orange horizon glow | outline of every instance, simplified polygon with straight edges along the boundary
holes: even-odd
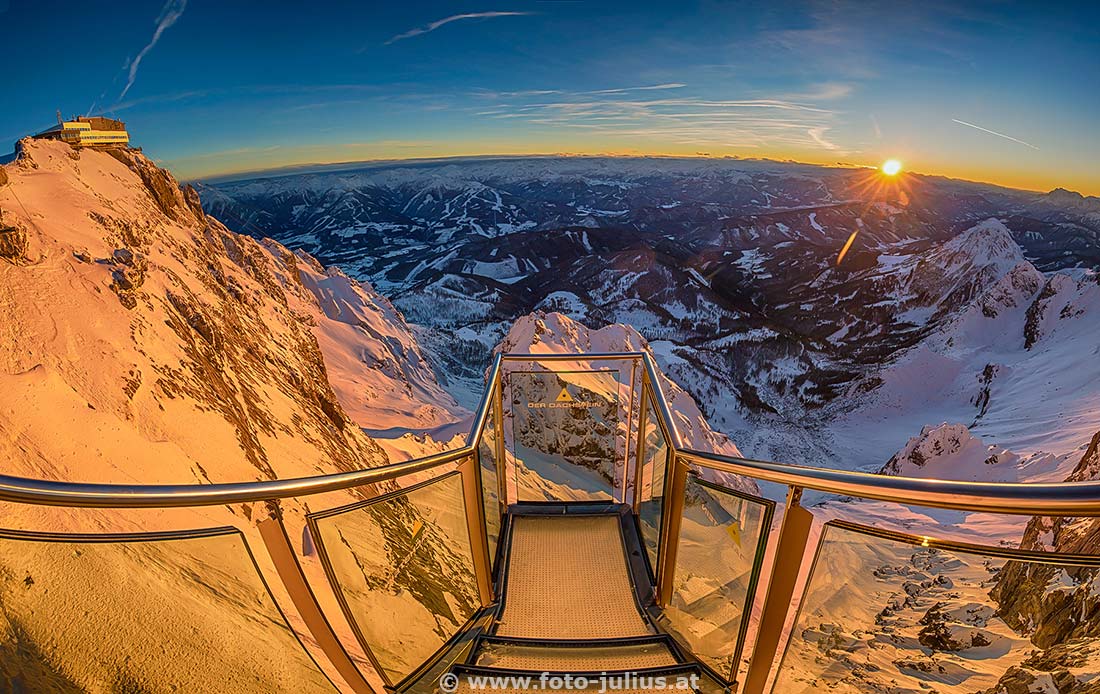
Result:
[[[665,148],[625,147],[612,148],[594,145],[563,147],[550,143],[527,146],[495,141],[452,142],[439,141],[383,142],[272,148],[260,146],[191,157],[164,157],[158,161],[182,180],[201,180],[254,174],[258,177],[284,169],[349,165],[360,163],[472,157],[587,156],[766,160],[842,168],[869,169],[880,174],[884,159],[872,156],[842,157],[834,154],[830,157],[807,151],[768,150],[764,151],[733,147],[702,152],[695,147],[671,146]],[[1042,194],[1056,188],[1065,188],[1086,195],[1100,195],[1100,172],[1086,172],[1056,181],[1029,171],[992,170],[969,163],[963,166],[909,156],[910,163],[904,167],[904,172],[924,176],[938,176]]]

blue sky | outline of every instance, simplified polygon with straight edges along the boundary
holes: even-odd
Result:
[[[0,143],[48,126],[59,107],[64,113],[105,112],[127,120],[135,143],[184,178],[307,163],[475,154],[568,153],[664,154],[792,158],[810,162],[874,165],[889,157],[901,158],[909,169],[1039,189],[1060,186],[1100,195],[1100,12],[1088,3],[658,2],[515,1],[430,3],[300,2],[257,3],[180,0],[161,2],[67,3],[0,0],[0,22],[5,40]]]

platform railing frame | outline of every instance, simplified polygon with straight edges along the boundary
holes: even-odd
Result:
[[[475,567],[484,602],[492,600],[491,562],[487,552],[483,494],[478,448],[489,420],[495,424],[498,477],[504,479],[500,466],[508,465],[504,448],[502,376],[505,362],[523,361],[540,363],[633,360],[642,365],[642,375],[630,386],[641,390],[639,413],[626,435],[638,438],[632,465],[637,476],[643,454],[646,393],[652,400],[659,425],[668,447],[656,590],[658,605],[665,606],[671,598],[686,476],[691,468],[703,468],[787,486],[788,492],[754,646],[745,681],[726,683],[744,694],[764,694],[770,673],[783,645],[782,629],[798,602],[796,576],[804,567],[809,550],[811,514],[800,505],[802,490],[922,507],[1031,516],[1100,517],[1100,481],[1032,484],[971,482],[886,476],[720,455],[690,448],[682,440],[653,358],[646,352],[605,353],[497,354],[487,374],[486,385],[465,443],[458,448],[425,457],[364,470],[293,479],[190,485],[143,485],[64,482],[0,475],[0,502],[59,507],[131,509],[198,507],[261,502],[276,508],[280,500],[383,484],[443,469],[467,458],[478,462],[462,466],[463,488],[471,534],[481,536]],[[268,550],[282,567],[279,575],[324,654],[354,692],[373,692],[325,618],[309,587],[293,577],[297,557],[284,533]],[[630,443],[622,464],[630,467]],[[636,508],[640,482],[634,479]],[[270,532],[263,537],[278,539],[281,534]]]

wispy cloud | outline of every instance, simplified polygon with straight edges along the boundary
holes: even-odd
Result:
[[[394,36],[384,43],[388,45],[396,42],[434,31],[445,25],[458,21],[474,19],[482,19],[513,16],[526,16],[534,13],[523,11],[487,11],[489,12],[466,13],[453,15],[410,30]]]
[[[676,89],[683,88],[687,84],[679,83],[667,83],[661,84],[644,86],[604,89],[585,92],[583,93],[596,95],[601,94],[614,94],[638,91],[647,91]]]
[[[952,118],[952,121],[958,124],[962,125],[1020,144],[1039,151],[1040,148],[1027,142],[1008,135],[997,132],[977,125],[957,119]]]
[[[482,92],[477,95],[491,100],[490,107],[476,110],[479,116],[516,123],[521,122],[548,129],[567,129],[608,138],[642,138],[681,146],[810,149],[841,153],[844,149],[828,137],[830,130],[835,125],[836,111],[818,105],[781,98],[719,99],[685,95],[666,95],[657,93],[688,86],[680,83],[665,83],[639,87],[610,88],[587,91],[572,91],[560,89],[504,93]]]
[[[167,0],[156,20],[156,28],[150,41],[137,55],[133,60],[128,62],[128,82],[119,96],[120,100],[125,97],[135,81],[142,61],[156,45],[165,31],[177,22],[182,15],[186,8],[187,0]]]
[[[827,140],[825,136],[829,128],[821,127],[809,128],[807,134],[811,137],[813,141],[821,147],[828,150],[838,150],[839,146],[831,141]]]
[[[794,101],[823,101],[841,99],[852,94],[855,88],[852,84],[836,82],[826,82],[812,85],[804,91],[790,94],[785,97],[783,97]]]

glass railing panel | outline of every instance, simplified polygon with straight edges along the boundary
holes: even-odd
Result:
[[[319,554],[349,621],[377,668],[391,686],[399,683],[432,657],[472,618],[480,606],[460,473],[453,472],[409,488],[395,491],[380,498],[310,515],[310,523]]]
[[[720,678],[731,682],[733,669],[743,648],[750,610],[754,599],[774,509],[774,502],[749,496],[700,479],[694,474],[689,474],[686,482],[683,514],[678,540],[672,598],[661,617],[662,627]]]
[[[502,461],[497,461],[497,433],[493,418],[491,416],[487,421],[478,449],[482,494],[489,556],[490,562],[495,562],[502,520],[503,508],[500,489]]]
[[[657,411],[648,393],[644,401],[645,415],[645,428],[640,461],[641,465],[638,476],[639,490],[638,516],[642,537],[651,567],[656,573],[664,497],[664,487],[669,457],[669,446],[660,427]]]
[[[835,521],[825,525],[801,606],[773,689],[773,693],[897,691],[934,691],[944,693],[1089,691],[1098,672],[1093,654],[1100,644],[1095,626],[1081,630],[1081,625],[1095,619],[1098,604],[1095,589],[1100,570],[1100,558],[1055,555],[944,542]]]
[[[513,450],[516,459],[517,485],[520,501],[610,500],[614,497],[617,469],[623,462],[625,438],[620,430],[620,371],[609,370],[515,371],[508,374]]]
[[[212,530],[130,535],[71,535],[0,531],[0,679],[6,692],[144,692],[259,691],[332,692],[337,691],[303,647],[271,595],[242,534],[230,527]]]

